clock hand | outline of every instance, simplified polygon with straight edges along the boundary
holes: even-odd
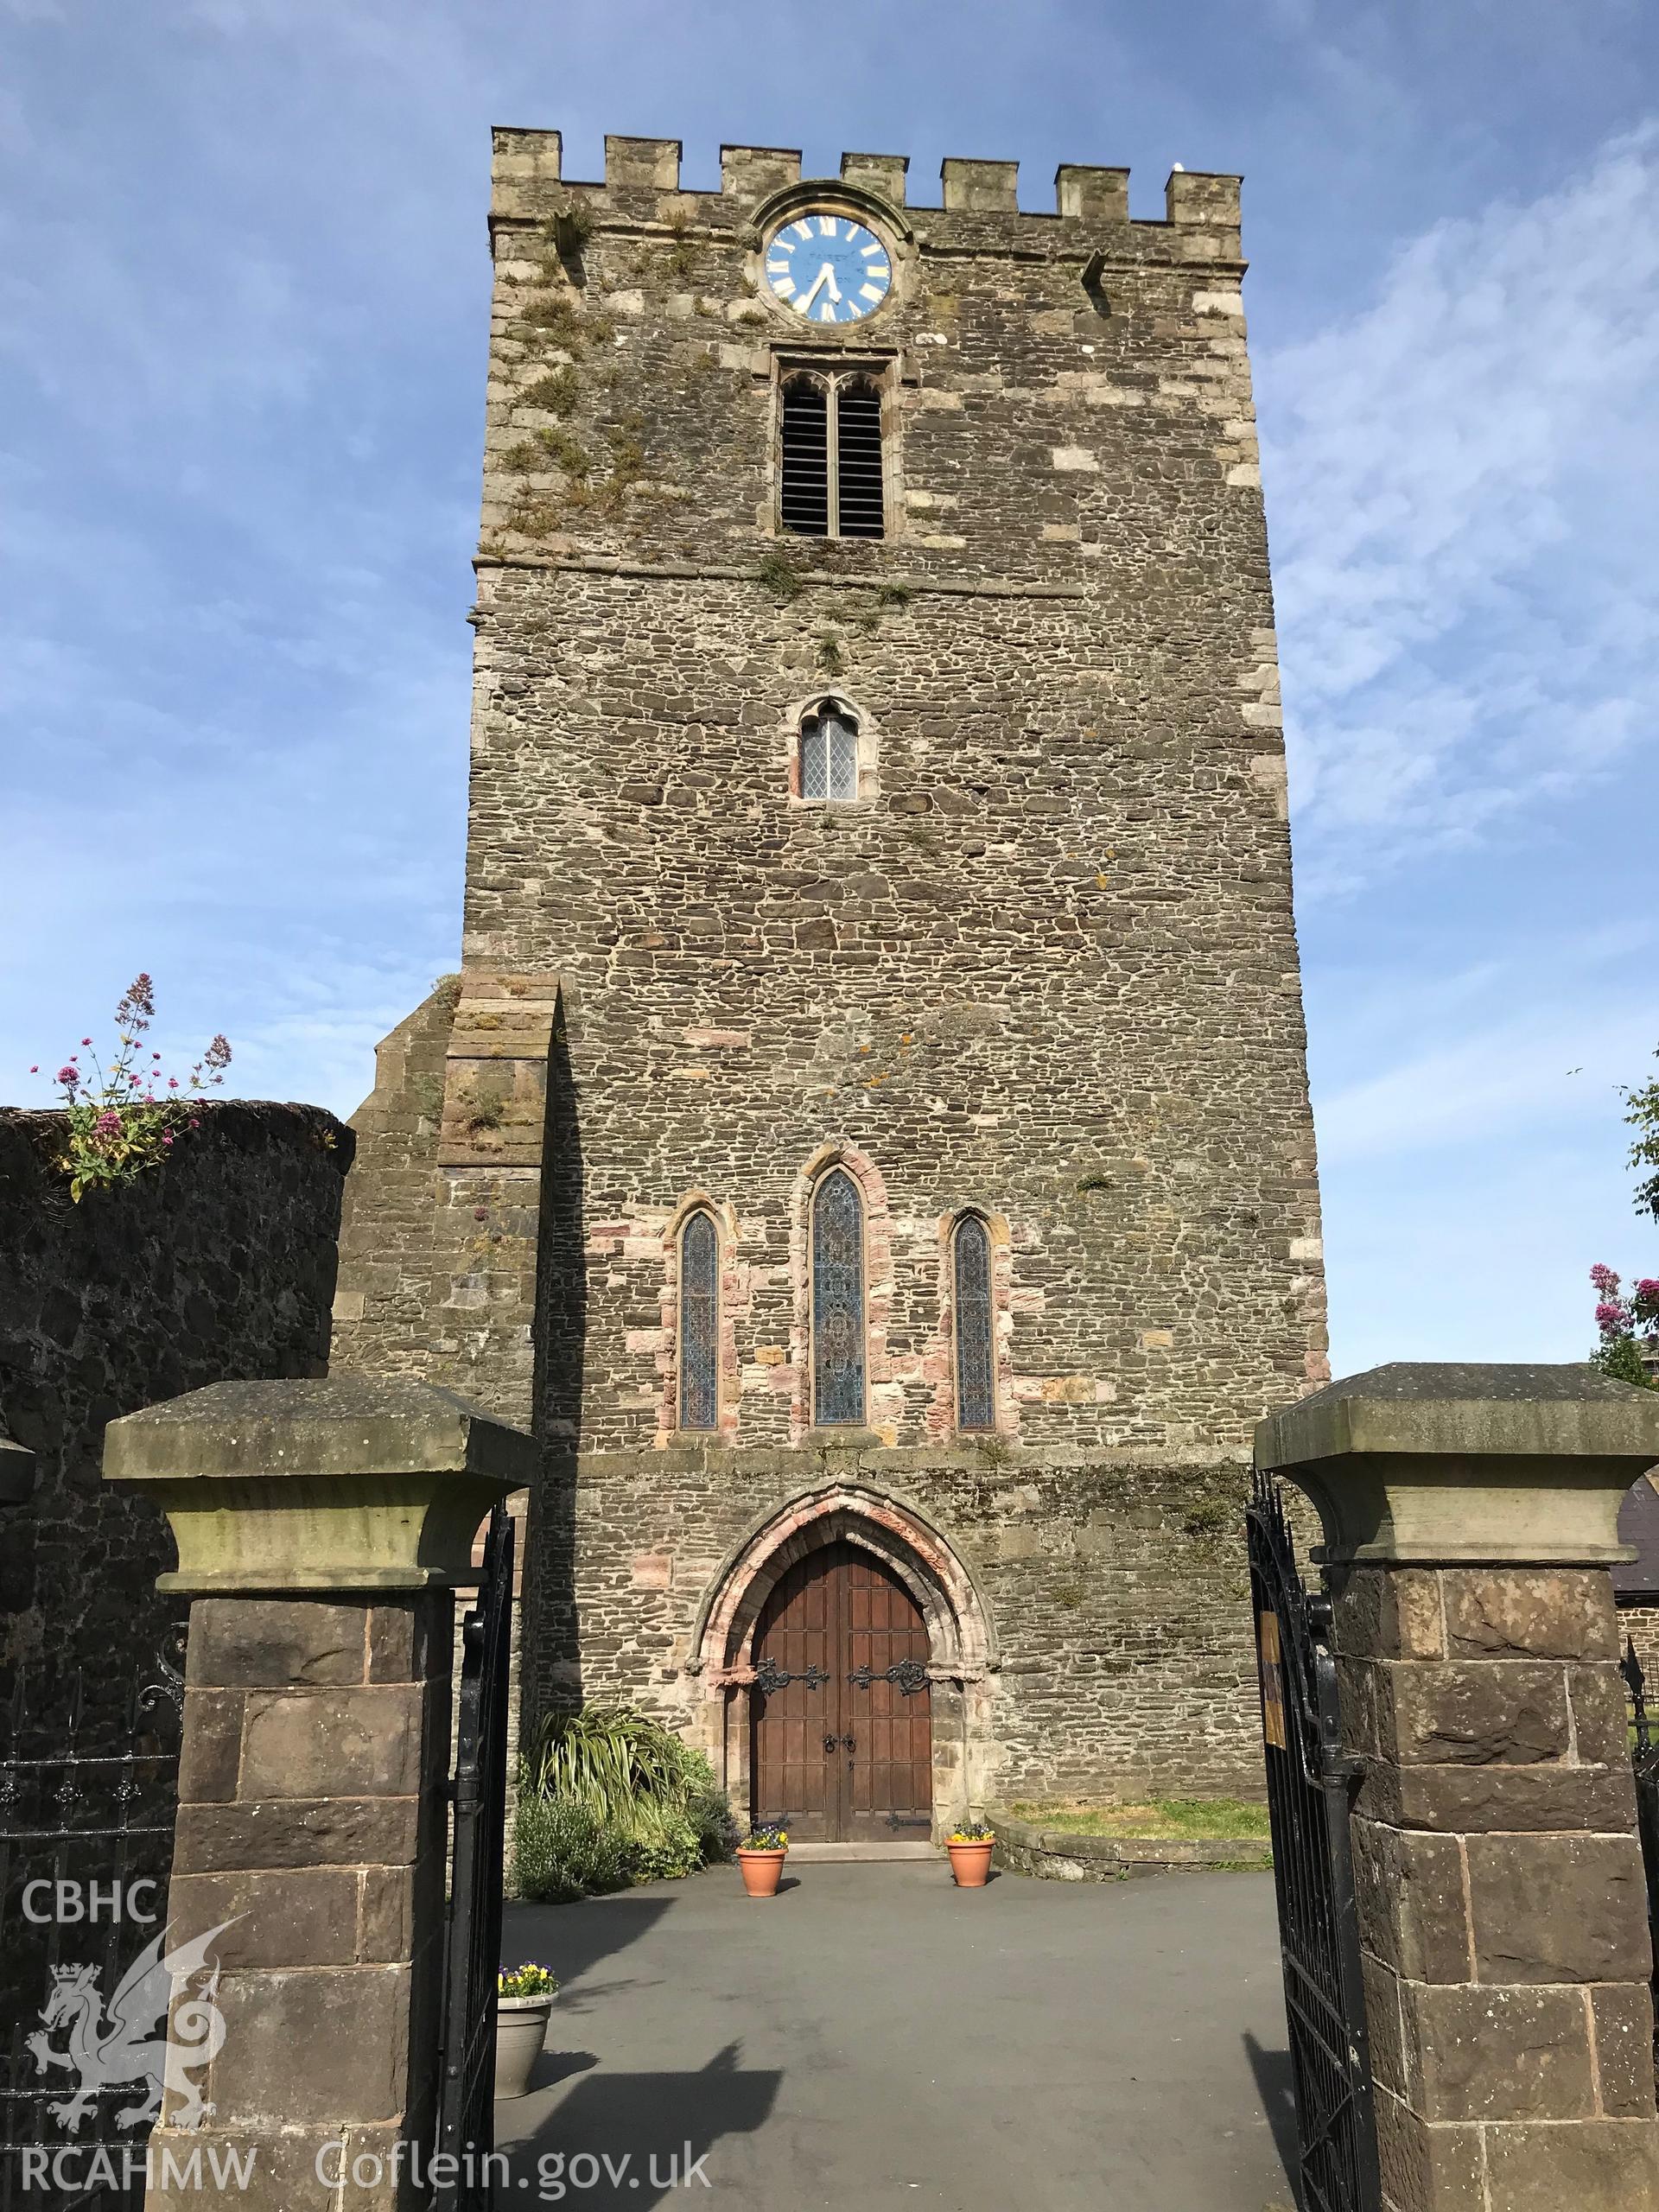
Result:
[[[835,279],[833,272],[829,264],[825,264],[823,273],[829,276],[829,296],[833,302],[839,303],[842,298],[842,293]]]
[[[823,263],[813,283],[799,303],[800,310],[804,312],[810,308],[819,289],[827,282],[830,283],[833,298],[839,300],[841,295],[835,289],[832,270],[830,263]]]

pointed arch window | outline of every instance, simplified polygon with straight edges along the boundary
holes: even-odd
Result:
[[[686,1220],[680,1238],[679,1292],[678,1424],[684,1430],[713,1430],[717,1427],[720,1355],[719,1236],[714,1220],[707,1211],[697,1211]]]
[[[779,520],[785,533],[817,537],[884,537],[886,468],[882,385],[868,372],[823,373],[799,371],[787,376],[782,385],[780,414]]]
[[[857,720],[837,701],[827,698],[803,719],[799,740],[799,791],[804,800],[849,802],[858,798],[859,734]]]
[[[814,1426],[861,1426],[866,1420],[866,1349],[864,1211],[859,1187],[845,1169],[836,1167],[823,1178],[814,1194],[811,1219],[811,1354]]]
[[[994,1308],[990,1236],[985,1222],[976,1214],[963,1215],[955,1231],[952,1252],[957,1427],[963,1430],[992,1429],[995,1425],[994,1346]]]

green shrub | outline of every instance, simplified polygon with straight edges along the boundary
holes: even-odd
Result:
[[[526,1789],[519,1796],[514,1817],[511,1877],[513,1895],[534,1902],[557,1903],[625,1888],[634,1878],[631,1840],[585,1808]]]
[[[652,1879],[681,1878],[710,1861],[729,1857],[735,1834],[730,1812],[707,1759],[662,1724],[628,1708],[591,1708],[545,1724],[536,1758],[524,1777],[518,1807],[512,1878],[517,1895],[544,1901],[559,1901]]]

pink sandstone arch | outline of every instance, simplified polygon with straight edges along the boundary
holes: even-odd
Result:
[[[767,1594],[787,1568],[817,1547],[839,1540],[855,1543],[883,1560],[911,1592],[927,1621],[931,1646],[930,1674],[937,1680],[980,1682],[999,1665],[988,1614],[973,1579],[944,1538],[914,1508],[868,1484],[835,1480],[803,1493],[768,1515],[730,1554],[712,1584],[694,1625],[689,1672],[702,1675],[709,1691],[747,1685],[754,1672],[746,1647]]]

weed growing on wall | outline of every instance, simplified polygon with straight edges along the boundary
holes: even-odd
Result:
[[[225,1036],[217,1033],[184,1080],[163,1072],[159,1052],[145,1052],[144,1040],[155,1013],[154,986],[147,972],[138,975],[114,1010],[118,1047],[106,1071],[87,1036],[53,1078],[62,1094],[66,1120],[65,1146],[56,1163],[70,1178],[71,1198],[77,1203],[90,1188],[118,1186],[162,1164],[180,1137],[200,1126],[200,1092],[222,1084],[232,1052]]]

